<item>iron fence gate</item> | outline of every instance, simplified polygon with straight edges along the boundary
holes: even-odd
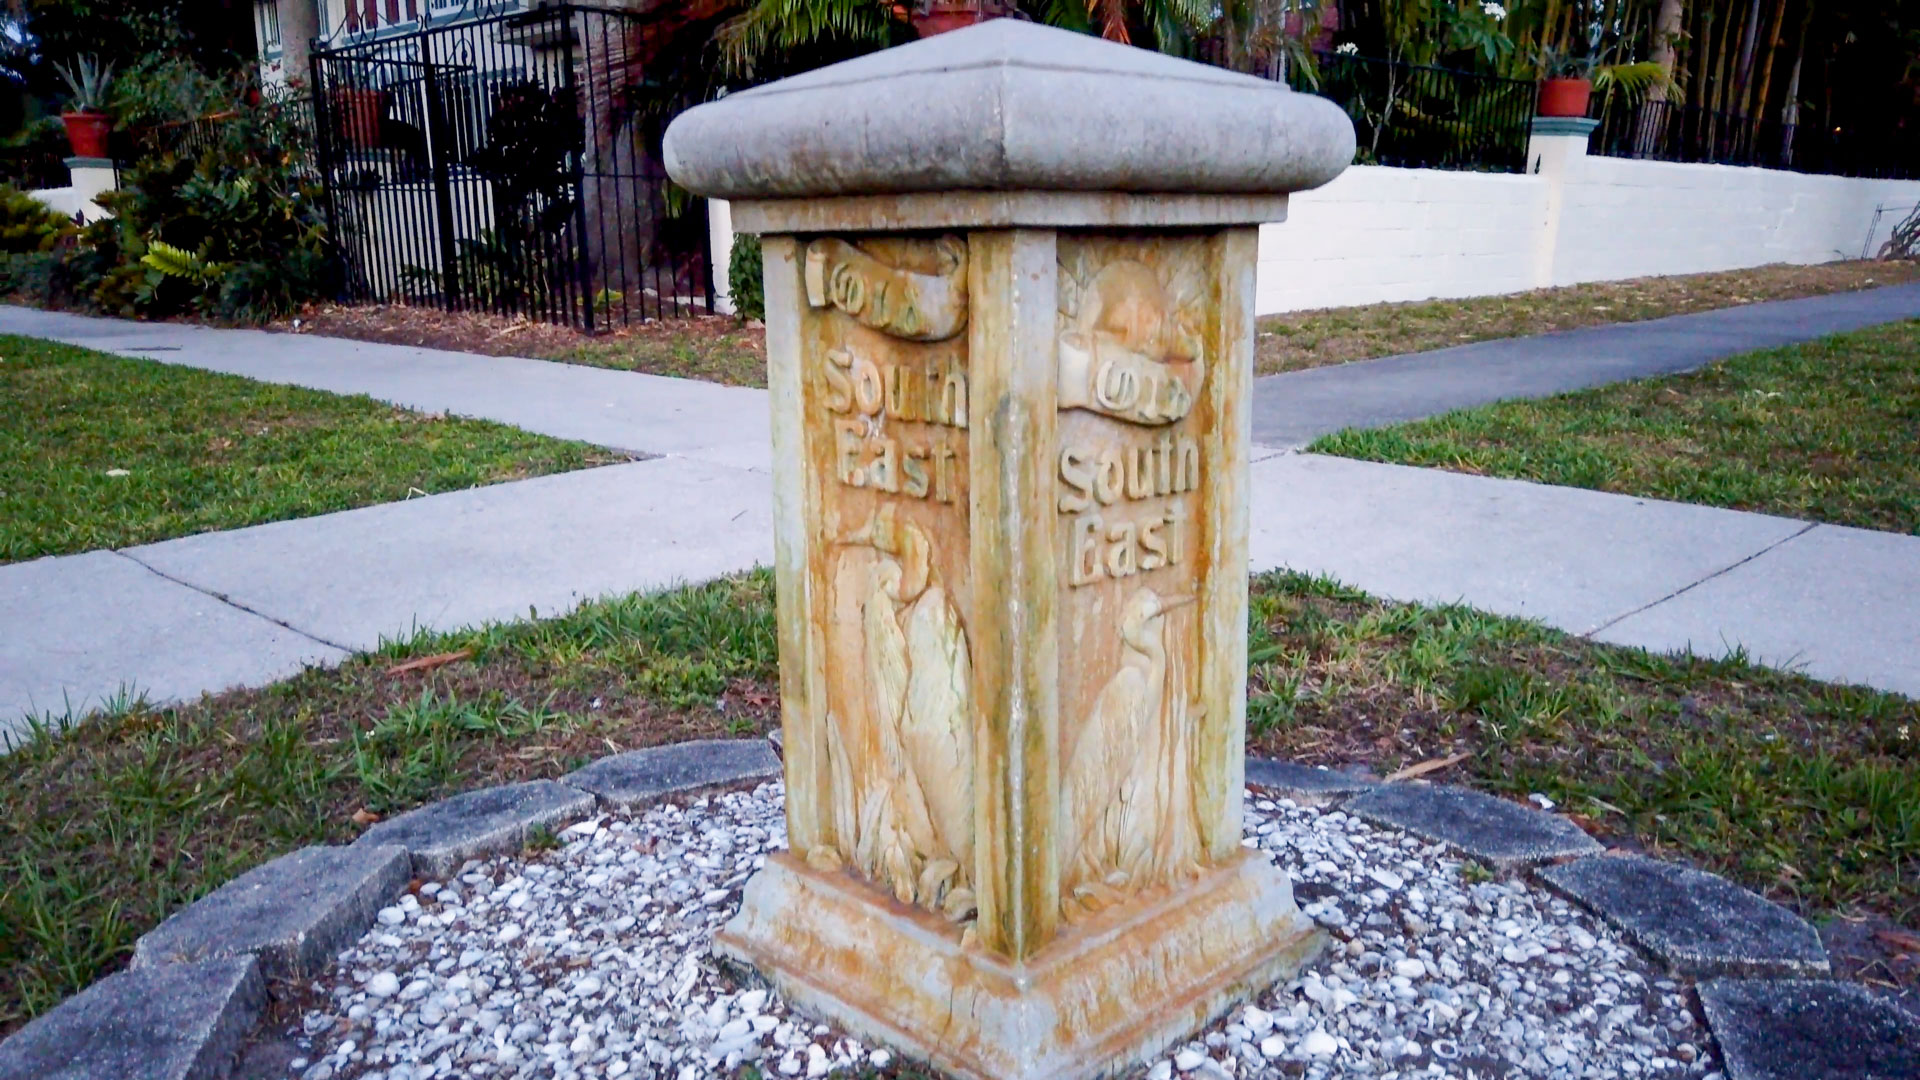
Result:
[[[690,102],[648,76],[656,28],[647,18],[626,12],[561,4],[368,35],[368,39],[314,52],[312,76],[319,166],[351,301],[412,303],[531,317],[591,329],[639,320],[710,312],[713,304],[705,202],[668,181],[659,148],[665,125]]]

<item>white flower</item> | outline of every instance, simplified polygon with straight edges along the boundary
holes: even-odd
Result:
[[[1502,20],[1506,18],[1508,13],[1505,7],[1494,0],[1484,0],[1481,6],[1484,13],[1495,20]]]
[[[1358,50],[1357,44],[1350,42],[1340,44],[1336,47],[1335,52],[1344,55],[1353,55],[1357,54]]]

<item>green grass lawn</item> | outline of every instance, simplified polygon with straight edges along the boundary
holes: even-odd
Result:
[[[237,691],[168,710],[131,704],[54,737],[41,732],[0,762],[0,785],[15,795],[0,823],[0,1035],[124,962],[136,938],[174,910],[249,867],[308,843],[349,841],[369,819],[476,786],[561,774],[612,751],[689,738],[765,733],[778,719],[771,580],[764,572],[658,595],[595,603],[559,619],[419,638],[257,691]],[[1727,660],[1669,659],[1581,641],[1531,624],[1458,609],[1387,604],[1323,581],[1269,574],[1254,582],[1249,747],[1308,762],[1365,763],[1381,775],[1412,762],[1465,753],[1461,763],[1433,776],[1515,795],[1543,792],[1616,841],[1694,860],[1815,915],[1866,912],[1910,923],[1920,916],[1920,744],[1920,705],[1894,696],[1828,685]],[[425,671],[392,672],[400,660],[468,651]]]
[[[1382,429],[1337,432],[1310,445],[1311,451],[1740,509],[1867,528],[1920,535],[1920,321],[1912,321],[1724,360],[1695,373],[1617,384],[1540,400],[1499,403]]]
[[[371,400],[271,384],[20,337],[0,337],[0,562],[136,544],[194,533],[299,517],[623,460],[620,455],[495,424],[412,412]]]

